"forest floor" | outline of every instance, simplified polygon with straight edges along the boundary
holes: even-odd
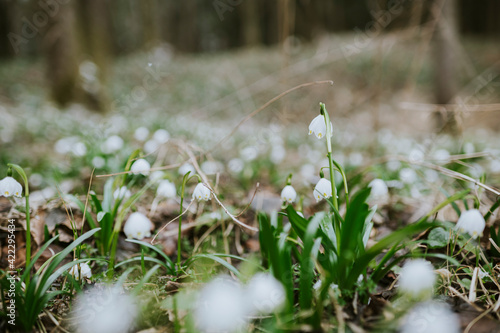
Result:
[[[368,249],[384,237],[425,217],[441,223],[447,237],[438,237],[430,231],[413,234],[394,255],[399,258],[415,252],[431,261],[438,276],[433,298],[443,300],[459,317],[461,329],[471,332],[500,332],[500,253],[491,245],[500,221],[496,211],[489,215],[500,193],[500,120],[497,101],[500,91],[499,44],[466,38],[457,54],[460,70],[456,78],[459,89],[455,111],[459,132],[453,136],[440,130],[435,124],[437,106],[433,102],[435,72],[427,40],[406,39],[404,34],[388,34],[359,46],[353,34],[323,37],[312,44],[293,43],[286,52],[279,48],[259,48],[204,55],[179,55],[166,46],[117,59],[109,71],[108,95],[113,111],[99,115],[75,103],[59,110],[49,101],[43,62],[22,60],[0,64],[0,172],[11,162],[23,167],[29,177],[31,229],[34,253],[53,236],[60,235],[33,265],[36,272],[47,260],[70,245],[80,235],[93,228],[89,220],[103,224],[106,208],[101,207],[121,185],[126,185],[135,200],[117,205],[112,226],[119,220],[125,221],[132,211],[142,212],[153,222],[152,235],[142,240],[149,243],[156,234],[155,245],[174,263],[181,243],[184,269],[171,271],[168,265],[152,270],[153,264],[126,260],[143,256],[162,258],[156,251],[126,241],[126,235],[119,233],[115,263],[122,263],[111,280],[124,276],[127,291],[139,285],[140,314],[134,329],[145,332],[169,332],[179,325],[191,333],[189,293],[222,272],[246,282],[257,269],[246,261],[268,268],[273,260],[263,253],[258,214],[262,211],[277,220],[276,212],[286,213],[280,194],[290,173],[299,198],[294,207],[308,219],[330,209],[324,201],[317,203],[312,194],[321,168],[329,165],[323,141],[307,135],[310,121],[319,114],[319,102],[325,103],[333,124],[333,157],[344,169],[351,194],[359,192],[375,179],[383,179],[389,192],[381,198],[367,198],[370,208],[377,204]],[[318,307],[302,308],[301,260],[306,240],[291,234],[300,250],[292,250],[295,321],[281,314],[276,321],[265,316],[246,322],[247,331],[316,331],[316,320],[324,331],[396,331],[401,325],[396,308],[401,305],[397,285],[401,268],[395,265],[377,284],[358,286],[353,296],[315,295],[314,302],[326,304],[320,317],[314,317]],[[101,249],[103,235],[98,241],[87,241],[77,257],[92,259],[92,279],[70,283],[68,273],[58,278],[51,290],[66,290],[67,294],[53,298],[37,318],[36,331],[71,331],[73,323],[67,316],[73,306],[69,294],[107,281],[110,252]],[[26,217],[23,200],[0,197],[1,230],[6,230],[9,219],[16,220],[16,268],[25,267]],[[486,218],[486,229],[476,244],[452,235],[461,212],[476,206]],[[138,148],[140,156],[147,160],[159,178],[171,180],[178,190],[172,198],[163,198],[157,193],[158,180],[126,173],[128,160]],[[211,186],[219,198],[197,205],[191,197],[195,181],[187,183],[183,207],[180,190],[187,164]],[[339,214],[347,214],[342,179],[337,172],[336,184],[339,191]],[[317,261],[311,282],[323,281],[329,276]],[[2,270],[8,267],[8,242],[2,235]],[[440,203],[465,190],[471,190],[454,202],[434,210]],[[226,264],[195,256],[220,253]],[[178,238],[179,214],[185,207],[181,242]],[[364,277],[368,281],[376,266],[369,266]],[[261,110],[262,106],[284,92],[288,92]],[[124,273],[129,266],[138,269],[129,276]],[[370,295],[370,302],[362,300],[363,291]],[[77,258],[69,254],[60,264]],[[486,274],[479,279],[475,267]],[[356,54],[345,51],[357,45]],[[450,256],[457,265],[443,257]]]

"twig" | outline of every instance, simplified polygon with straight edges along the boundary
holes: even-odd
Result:
[[[161,232],[171,223],[176,220],[182,216],[188,211],[189,211],[190,206],[193,204],[194,200],[192,201],[191,201],[184,211],[184,212],[165,224],[155,235],[151,241],[150,243],[153,245],[156,238],[159,234]]]

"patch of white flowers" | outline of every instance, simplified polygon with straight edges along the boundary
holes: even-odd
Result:
[[[0,181],[0,196],[11,197],[11,196],[20,197],[22,196],[22,187],[20,183],[16,181],[13,177],[6,177]]]
[[[124,228],[124,232],[128,238],[133,238],[141,240],[145,237],[149,237],[151,235],[152,223],[145,215],[139,212],[135,212],[130,215],[125,224]]]
[[[459,220],[456,225],[457,230],[462,233],[468,233],[474,239],[482,235],[485,227],[485,222],[484,218],[480,212],[476,209],[472,209],[461,213]]]
[[[69,270],[69,274],[73,276],[76,280],[80,280],[80,273],[83,278],[91,279],[92,275],[91,269],[88,263],[81,263],[71,267]]]

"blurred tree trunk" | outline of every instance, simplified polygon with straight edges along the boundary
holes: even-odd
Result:
[[[242,14],[243,28],[243,38],[245,46],[255,46],[261,44],[261,33],[260,26],[261,28],[259,9],[260,2],[256,0],[250,1],[244,1],[241,6],[240,16]]]
[[[59,12],[50,18],[46,37],[44,41],[44,46],[47,62],[47,74],[50,85],[52,99],[60,106],[64,106],[73,101],[78,100],[81,94],[81,90],[79,86],[79,52],[80,52],[76,30],[76,20],[74,6],[75,2],[70,2],[59,7]]]
[[[196,0],[183,0],[180,4],[179,12],[180,18],[177,23],[178,23],[177,29],[174,31],[177,31],[177,44],[180,50],[187,52],[196,52],[198,48],[197,12],[197,5]]]
[[[159,8],[157,0],[141,0],[140,4],[141,4],[142,23],[143,29],[142,28],[143,36],[143,46],[147,49],[153,48],[158,45],[160,41],[159,24],[158,20]]]
[[[13,27],[12,26],[11,21],[14,16],[12,11],[13,3],[7,0],[0,0],[0,58],[9,57],[14,56],[14,50],[9,39],[9,33],[13,31]]]
[[[457,5],[457,0],[436,0],[435,4],[438,17],[434,41],[434,61],[435,83],[435,99],[437,104],[451,104],[457,92],[457,61],[453,47],[458,38]],[[445,110],[436,114],[436,118],[438,129],[448,132],[452,134],[457,134],[458,129],[455,115],[452,111]]]

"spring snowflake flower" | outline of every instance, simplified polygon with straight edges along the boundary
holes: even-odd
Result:
[[[331,197],[332,195],[332,191],[331,182],[325,178],[321,178],[316,185],[313,192],[314,196],[315,197],[317,202],[321,201],[323,199],[327,199]]]
[[[422,259],[416,259],[407,262],[403,267],[399,279],[399,289],[405,294],[415,297],[431,295],[436,279],[436,275],[431,263]]]
[[[319,140],[325,136],[326,136],[326,132],[327,130],[324,116],[322,115],[318,115],[318,116],[314,118],[311,122],[309,126],[309,135],[310,135],[314,133]],[[332,132],[332,128],[333,128],[331,121],[330,123],[330,132]]]
[[[289,203],[291,203],[295,201],[297,196],[297,194],[294,188],[290,185],[286,185],[283,189],[281,193],[281,197],[282,201]]]
[[[147,160],[143,159],[137,159],[132,165],[130,170],[131,170],[135,175],[142,174],[146,176],[149,174],[150,168],[151,167],[149,162]]]
[[[169,198],[175,198],[177,193],[176,188],[174,184],[168,180],[161,180],[159,184],[157,190],[157,195],[158,197]]]
[[[80,278],[80,273],[81,271],[81,276],[84,278],[90,279],[92,276],[92,274],[90,266],[86,263],[81,263],[76,265],[75,265],[70,268],[69,273],[71,275],[77,280],[81,279]]]
[[[283,306],[286,297],[285,290],[282,284],[271,275],[267,273],[257,273],[252,278],[246,288],[246,302],[250,307],[249,312],[252,314],[269,314],[278,310]]]
[[[16,181],[13,177],[6,177],[0,181],[0,196],[10,197],[13,196],[17,197],[21,197],[22,191],[22,187],[20,183]]]
[[[72,317],[77,333],[117,333],[130,332],[134,324],[139,312],[135,301],[131,296],[124,293],[122,288],[116,286],[110,287],[99,285],[82,294],[78,295],[73,305]]]
[[[113,193],[113,197],[115,200],[122,199],[126,199],[130,197],[131,195],[131,193],[126,186],[123,186],[118,189],[116,189]]]
[[[186,163],[179,167],[178,171],[180,175],[184,175],[188,172],[191,172],[192,175],[195,171],[195,169],[191,164],[187,163]]]
[[[101,146],[101,151],[106,154],[110,154],[115,152],[119,150],[123,147],[124,143],[123,139],[116,135],[114,135],[105,140],[104,142]]]
[[[211,196],[211,192],[209,188],[205,185],[202,183],[198,183],[193,192],[192,198],[198,200],[198,201],[202,201],[202,200],[206,201],[210,200]]]
[[[462,233],[467,233],[471,235],[474,239],[482,235],[485,227],[485,221],[481,213],[476,209],[472,209],[462,213],[457,223],[455,228]]]
[[[217,278],[204,286],[199,295],[194,312],[195,323],[199,330],[203,332],[236,332],[242,329],[246,326],[248,312],[244,293],[240,285],[227,276],[223,276]]]
[[[403,322],[401,326],[401,333],[457,333],[461,332],[459,317],[453,312],[452,312],[447,304],[435,301],[427,301],[417,305],[403,318]]]
[[[371,196],[374,198],[383,198],[387,196],[388,194],[388,188],[385,182],[381,179],[374,179],[369,183],[368,187],[372,188],[371,189]]]
[[[141,240],[145,237],[149,237],[151,234],[152,223],[146,216],[139,212],[135,212],[130,215],[125,224],[124,228],[124,232],[128,238],[133,238]]]

